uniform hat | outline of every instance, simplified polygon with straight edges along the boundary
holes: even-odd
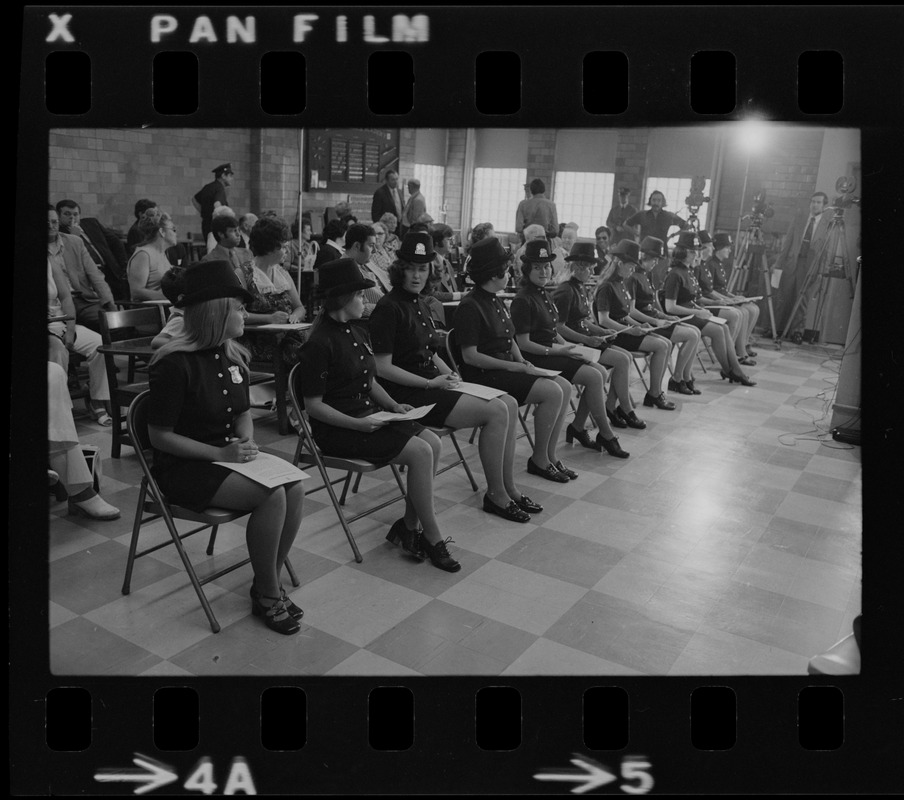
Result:
[[[730,234],[726,233],[716,233],[713,239],[713,244],[714,250],[719,250],[732,245],[732,240]]]
[[[468,275],[472,277],[476,284],[480,277],[497,270],[508,262],[509,256],[498,239],[494,237],[487,237],[471,246],[465,266]]]
[[[601,265],[603,264],[602,260],[597,257],[596,252],[595,243],[585,242],[575,242],[571,249],[569,255],[565,257],[565,261],[570,262],[574,261],[591,262]]]
[[[432,235],[425,231],[409,231],[403,238],[397,253],[397,259],[411,263],[428,263],[433,261],[435,254]]]
[[[352,258],[343,258],[323,264],[318,271],[318,283],[315,291],[318,297],[322,298],[340,296],[376,286],[374,282],[363,277],[356,261]]]
[[[678,234],[678,238],[675,246],[683,247],[688,250],[701,250],[701,242],[699,237],[694,231],[683,231]]]
[[[230,161],[220,165],[213,169],[212,172],[218,177],[222,174],[226,173],[233,174],[233,170]]]
[[[665,256],[665,246],[663,241],[657,237],[647,236],[640,242],[639,249],[643,253],[660,257]]]
[[[525,263],[549,263],[554,261],[556,257],[552,251],[549,242],[545,239],[538,239],[527,242],[525,246],[524,252],[521,256],[521,261]]]
[[[246,304],[252,303],[252,297],[241,284],[231,263],[225,260],[213,260],[196,263],[187,267],[182,278],[182,291],[174,305],[179,308],[183,308],[213,299],[227,297],[236,297]]]
[[[626,187],[621,187],[618,192],[619,196],[628,195],[632,192],[630,189]]]
[[[609,255],[617,256],[620,260],[629,262],[635,264],[639,264],[640,254],[640,247],[637,242],[630,239],[622,239],[614,248],[609,249]]]
[[[698,233],[701,244],[703,245],[712,244],[713,240],[710,234],[705,230],[700,230]]]

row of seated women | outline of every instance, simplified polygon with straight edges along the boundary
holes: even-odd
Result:
[[[476,287],[462,299],[456,311],[454,335],[461,374],[445,359],[444,335],[424,300],[433,258],[432,235],[418,231],[406,235],[388,272],[392,290],[378,301],[367,326],[361,324],[365,292],[374,286],[351,257],[322,265],[317,290],[323,305],[305,344],[298,349],[300,384],[315,441],[325,454],[401,464],[407,467],[408,485],[404,515],[388,530],[387,539],[415,558],[451,572],[461,569],[440,529],[433,506],[433,478],[442,448],[433,427],[480,428],[479,454],[487,482],[483,511],[523,524],[544,509],[521,491],[515,480],[515,432],[519,405],[535,405],[535,438],[526,471],[560,484],[579,477],[560,460],[558,447],[574,384],[584,388],[574,422],[566,428],[566,439],[620,458],[627,457],[609,425],[645,427],[632,408],[627,382],[630,351],[642,348],[666,358],[669,337],[693,357],[700,334],[725,336],[722,329],[704,321],[701,330],[672,321],[652,334],[638,312],[660,323],[647,304],[639,312],[632,295],[625,311],[612,300],[631,268],[645,263],[627,241],[617,248],[615,267],[596,294],[597,308],[604,307],[610,329],[593,322],[584,283],[597,258],[576,244],[569,258],[573,277],[548,297],[544,288],[550,277],[551,252],[546,242],[530,242],[522,259],[523,283],[509,313],[498,293],[506,285],[509,256],[493,236],[472,245],[465,269]],[[249,353],[238,341],[254,298],[227,261],[209,261],[188,268],[182,277],[176,304],[183,310],[182,329],[159,349],[151,364],[149,422],[155,473],[165,494],[179,504],[198,509],[213,505],[251,512],[246,537],[254,571],[252,611],[279,633],[296,633],[302,613],[282,588],[279,571],[301,525],[304,490],[298,482],[270,490],[213,462],[252,462],[259,451],[254,439],[247,380]],[[417,406],[433,406],[419,421],[383,422],[371,418],[380,409],[403,413]],[[463,380],[494,388],[501,393],[489,401],[460,391]],[[673,409],[660,390],[663,374],[652,378],[648,405]],[[696,391],[686,363],[675,374],[686,391]],[[613,372],[614,402],[603,387],[607,365]],[[593,441],[584,427],[589,415],[599,432]],[[710,313],[695,306],[689,311],[701,319]],[[576,352],[575,342],[595,349]]]

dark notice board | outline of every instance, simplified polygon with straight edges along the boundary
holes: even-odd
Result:
[[[382,182],[383,170],[391,166],[398,168],[399,154],[399,129],[338,129],[316,129],[307,131],[307,160],[304,185],[306,190],[357,193],[373,193]]]

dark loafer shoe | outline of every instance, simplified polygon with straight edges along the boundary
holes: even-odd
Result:
[[[545,468],[540,468],[529,458],[527,462],[527,473],[539,476],[551,481],[559,483],[565,483],[569,482],[569,478],[558,470],[555,466],[551,464]]]
[[[485,495],[483,499],[483,511],[494,514],[510,521],[524,523],[530,521],[530,516],[526,511],[521,509],[515,501],[510,501],[506,507],[502,507],[495,504]]]
[[[607,418],[612,426],[618,428],[627,428],[627,424],[619,415],[621,410],[617,408],[615,412],[606,409]]]
[[[557,461],[554,466],[558,471],[566,476],[570,480],[575,480],[578,478],[578,474],[572,470],[564,466],[564,465],[561,461]]]
[[[643,405],[649,407],[655,407],[664,410],[674,410],[677,406],[670,401],[666,400],[663,393],[654,398],[651,394],[647,393],[644,398]]]
[[[514,501],[522,510],[531,514],[539,513],[543,511],[543,507],[526,496],[522,494],[519,499]]]

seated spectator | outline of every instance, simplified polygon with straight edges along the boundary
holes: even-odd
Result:
[[[514,256],[517,262],[525,254],[527,242],[541,240],[546,242],[546,234],[542,225],[536,224],[526,226],[522,232],[524,239],[523,244],[515,251]]]
[[[126,256],[130,257],[137,246],[143,242],[144,238],[143,234],[139,231],[139,224],[144,219],[157,219],[161,213],[156,202],[149,199],[141,199],[136,202],[134,209],[135,221],[127,233],[126,250]]]
[[[161,290],[168,301],[173,305],[166,323],[162,329],[151,341],[151,347],[156,349],[182,333],[184,328],[183,311],[177,304],[181,295],[184,291],[183,279],[185,268],[181,267],[173,267],[161,278]]]
[[[570,271],[567,267],[566,259],[570,254],[573,246],[578,238],[578,226],[573,223],[563,225],[559,245],[554,247],[553,252],[555,259],[553,265],[553,285],[556,285],[570,278]]]
[[[112,292],[99,268],[92,259],[85,245],[80,237],[59,232],[59,218],[53,206],[48,205],[48,258],[59,269],[74,304],[74,316],[79,324],[94,331],[99,331],[98,313],[102,310],[114,310],[116,306]]]
[[[177,244],[177,230],[169,215],[165,213],[156,218],[145,218],[139,224],[139,230],[143,236],[142,242],[134,251],[127,266],[130,290],[133,301],[154,300],[166,299],[159,287],[162,277],[172,265],[166,255],[168,249]]]
[[[376,304],[386,294],[377,277],[372,271],[368,265],[375,240],[375,231],[370,225],[354,224],[348,230],[345,237],[346,250],[345,257],[353,259],[358,265],[364,279],[373,283],[374,286],[364,290],[364,299],[365,303],[363,315],[364,320],[369,317]]]
[[[291,277],[280,265],[284,245],[288,238],[288,227],[282,219],[262,216],[252,229],[250,241],[253,258],[251,262],[240,267],[236,271],[239,280],[252,299],[246,306],[248,324],[295,323],[303,321],[306,313]],[[241,340],[241,344],[251,352],[254,361],[272,361],[278,347],[286,366],[293,366],[297,361],[300,348],[303,342],[296,332],[288,331],[277,344],[272,338],[250,337]]]
[[[454,232],[449,226],[442,224],[436,227],[432,233],[432,239],[435,254],[433,264],[436,279],[431,294],[441,303],[462,300],[463,294],[458,288],[457,277],[448,257],[454,241]]]
[[[386,212],[381,216],[379,220],[386,228],[387,234],[384,246],[387,251],[393,254],[401,246],[401,241],[397,234],[398,222],[398,218],[390,212]]]
[[[469,244],[472,246],[483,239],[496,236],[492,223],[486,222],[475,225],[471,231],[469,238]]]
[[[375,222],[372,226],[375,232],[375,242],[371,256],[371,264],[376,274],[385,276],[387,282],[389,281],[388,274],[388,269],[395,259],[395,251],[391,251],[386,247],[386,243],[388,232],[384,223],[380,222]]]
[[[117,233],[101,224],[97,219],[89,217],[82,219],[80,206],[73,200],[60,200],[56,205],[56,210],[59,217],[61,233],[78,236],[84,244],[96,266],[100,269],[116,300],[129,300],[128,282],[126,275],[126,256],[125,249]]]
[[[238,247],[240,238],[238,221],[232,216],[225,214],[219,214],[215,213],[211,226],[211,234],[217,242],[216,246],[206,255],[201,259],[202,261],[223,260],[230,262],[235,270],[253,259],[251,251]]]
[[[48,444],[51,485],[60,484],[56,492],[58,499],[68,498],[69,514],[78,514],[96,520],[113,520],[120,517],[120,510],[103,500],[94,488],[94,479],[81,447],[71,409],[71,399],[68,391],[66,370],[57,363],[47,361],[48,394]]]
[[[221,216],[231,217],[235,221],[235,215],[231,208],[222,204],[215,209],[214,210],[211,217],[211,229],[206,238],[206,253],[209,255],[213,249],[217,246],[217,240],[213,233],[212,226],[213,220]],[[235,224],[237,228],[237,220]]]
[[[343,224],[338,220],[333,219],[327,224],[323,233],[323,242],[315,259],[314,266],[315,270],[319,269],[322,264],[339,259],[344,256],[346,230]]]
[[[240,241],[239,246],[246,249],[250,249],[249,241],[250,233],[258,218],[255,214],[249,212],[238,218],[239,225]]]
[[[47,268],[48,302],[48,318],[69,317],[67,321],[48,322],[49,344],[48,359],[58,364],[67,372],[69,364],[69,351],[85,357],[88,370],[90,404],[89,411],[92,417],[103,426],[111,426],[113,421],[103,404],[110,400],[110,395],[104,359],[98,348],[102,343],[101,336],[96,332],[77,323],[75,319],[75,309],[67,281],[60,267],[48,258]]]

